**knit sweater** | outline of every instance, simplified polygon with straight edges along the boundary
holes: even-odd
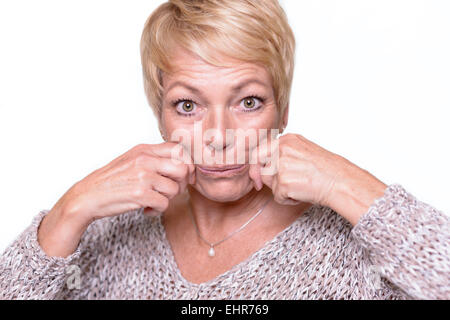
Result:
[[[94,221],[85,232],[75,252],[66,258],[47,256],[37,241],[37,232],[40,222],[50,210],[42,210],[34,217],[30,226],[14,241],[6,249],[0,259],[0,299],[436,299],[450,299],[450,218],[426,203],[420,201],[398,184],[391,184],[386,188],[383,196],[376,199],[354,227],[330,208],[316,204],[244,261],[234,266],[228,271],[205,283],[195,284],[184,279],[177,266],[160,217],[149,217],[142,214],[142,208],[118,216]]]

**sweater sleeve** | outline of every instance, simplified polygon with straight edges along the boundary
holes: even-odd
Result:
[[[375,200],[356,225],[352,229],[351,233],[358,243],[368,251],[370,260],[380,274],[403,291],[406,297],[416,299],[450,299],[450,218],[442,212],[427,204],[417,199],[399,184],[395,183],[387,187],[383,196]]]
[[[42,210],[33,219],[31,225],[27,228],[8,246],[0,257],[0,299],[55,299],[62,293],[65,286],[75,290],[66,291],[72,295],[72,298],[77,298],[76,295],[79,290],[76,290],[79,283],[76,278],[78,269],[77,261],[81,254],[83,248],[80,243],[74,253],[65,258],[59,257],[50,257],[43,251],[38,242],[37,237],[37,230],[42,220],[50,210]]]

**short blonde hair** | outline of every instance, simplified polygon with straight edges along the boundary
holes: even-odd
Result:
[[[226,67],[220,56],[226,56],[239,61],[257,63],[265,67],[271,77],[275,97],[280,113],[288,106],[293,76],[295,53],[295,38],[293,32],[288,23],[286,14],[277,0],[170,0],[161,5],[150,15],[145,24],[141,39],[140,46],[145,92],[149,103],[155,115],[159,118],[161,113],[163,93],[162,78],[162,72],[171,73],[170,54],[173,50],[174,45],[178,45],[201,58],[212,65]]]

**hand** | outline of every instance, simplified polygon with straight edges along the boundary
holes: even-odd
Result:
[[[173,154],[178,158],[172,159],[172,150],[179,147],[177,143],[167,142],[153,145],[140,144],[114,160],[104,167],[95,171],[77,184],[70,196],[72,209],[79,215],[86,215],[87,219],[93,220],[122,213],[140,208],[145,206],[144,214],[159,214],[167,209],[169,200],[186,189],[186,185],[194,179],[194,166],[191,159],[184,159],[185,153],[179,153]]]
[[[113,216],[144,207],[144,214],[155,215],[165,211],[169,204],[169,200],[186,189],[187,184],[195,182],[193,159],[183,159],[188,156],[186,152],[172,152],[175,147],[179,148],[177,143],[167,142],[155,145],[140,144],[112,161],[105,166],[93,172],[70,188],[44,218],[39,229],[38,238],[43,250],[52,255],[67,255],[75,250],[82,235],[89,224],[97,219]],[[178,157],[173,160],[172,156]]]
[[[250,166],[249,174],[254,183],[257,190],[261,189],[264,184],[272,189],[275,201],[281,204],[296,204],[303,202],[318,204],[332,208],[354,225],[368,208],[375,198],[382,196],[386,185],[366,171],[358,167],[343,157],[327,150],[297,134],[286,134],[259,147],[253,151],[250,159],[257,159],[257,163]],[[269,167],[272,170],[264,170]]]

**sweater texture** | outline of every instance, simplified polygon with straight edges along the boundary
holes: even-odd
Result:
[[[319,205],[313,205],[307,211],[248,258],[212,280],[199,284],[190,283],[180,274],[160,217],[149,217],[142,214],[142,208],[113,217],[94,221],[86,230],[75,252],[66,258],[47,256],[37,241],[37,231],[41,221],[50,210],[42,210],[33,219],[30,225],[6,249],[0,258],[0,299],[450,299],[450,218],[442,212],[417,199],[399,184],[393,183],[386,188],[383,196],[376,199],[354,227],[332,209]]]

